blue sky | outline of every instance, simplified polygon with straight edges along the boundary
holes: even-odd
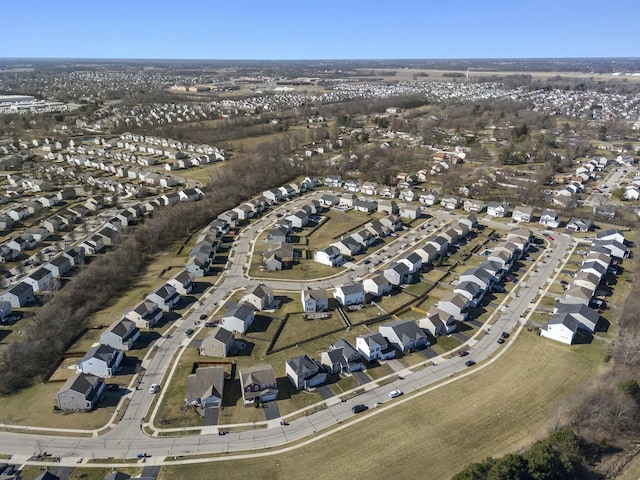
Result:
[[[508,0],[399,0],[393,1],[363,0],[272,0],[236,2],[232,0],[105,0],[3,0],[0,15],[3,19],[0,43],[0,57],[232,59],[373,59],[440,58],[612,57],[640,57],[640,15],[637,0]]]

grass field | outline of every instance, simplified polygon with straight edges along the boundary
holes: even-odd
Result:
[[[326,468],[327,456],[330,452],[332,465],[340,465],[341,475],[357,478],[370,474],[384,477],[446,479],[470,462],[519,450],[547,434],[554,410],[562,399],[602,367],[603,347],[598,343],[567,347],[538,337],[533,333],[524,331],[500,361],[468,377],[397,406],[390,410],[322,439],[319,444],[308,445],[287,453],[253,459],[163,468],[159,478],[203,478],[211,474],[231,480],[246,478],[247,472],[260,470],[260,478],[287,479],[308,478],[308,472],[314,472],[314,479],[334,479],[335,469]],[[372,426],[383,434],[371,435]]]

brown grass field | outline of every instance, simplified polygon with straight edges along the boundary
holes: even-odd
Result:
[[[402,404],[384,413],[358,423],[309,445],[284,453],[265,457],[176,467],[163,467],[159,478],[204,478],[206,474],[233,480],[246,478],[247,472],[260,470],[260,479],[308,478],[308,472],[314,472],[314,479],[331,479],[335,477],[335,468],[325,468],[329,453],[332,465],[339,466],[342,475],[358,479],[367,474],[405,478],[446,479],[470,462],[519,450],[547,434],[555,409],[564,398],[603,366],[604,349],[600,342],[568,347],[540,338],[534,333],[524,331],[501,360],[471,376]],[[372,435],[372,428],[379,433]]]

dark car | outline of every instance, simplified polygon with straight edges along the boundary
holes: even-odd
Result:
[[[188,336],[194,333],[194,329],[190,328],[189,328],[185,330],[185,334]]]
[[[508,332],[504,331],[501,333],[501,337],[505,339],[508,338],[509,338],[510,334]]]
[[[465,362],[465,366],[467,367],[471,367],[471,366],[475,365],[476,362],[472,360],[469,360]]]
[[[199,318],[201,319],[199,320],[203,320],[207,318],[207,314],[201,314]]]
[[[363,412],[367,410],[369,408],[365,405],[361,404],[357,404],[352,407],[352,412],[355,414]]]
[[[219,430],[218,432],[219,436],[223,436],[227,434],[227,431],[223,430]]]
[[[498,345],[499,344],[503,344],[505,341],[505,339],[501,337],[500,336],[497,340]]]

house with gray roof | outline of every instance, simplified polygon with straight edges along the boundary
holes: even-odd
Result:
[[[253,322],[255,318],[255,310],[252,304],[243,302],[231,306],[222,317],[219,324],[226,329],[233,332],[246,333]]]
[[[389,268],[386,268],[383,272],[384,277],[388,280],[391,285],[398,286],[403,285],[409,283],[412,276],[409,267],[404,263],[393,263]]]
[[[241,301],[245,302],[253,306],[258,311],[264,310],[268,308],[273,304],[274,298],[274,293],[273,288],[260,282],[258,285],[251,287],[247,287],[244,295],[242,296]]]
[[[312,313],[325,311],[329,308],[327,291],[323,289],[315,289],[307,288],[301,290],[301,300],[303,307],[303,311],[306,313]]]
[[[326,369],[329,374],[335,374],[351,372],[362,370],[363,365],[361,356],[357,349],[344,339],[340,339],[335,344],[331,345],[330,349],[321,353],[320,362],[322,366]]]
[[[26,306],[35,302],[35,297],[33,287],[29,284],[25,282],[21,282],[0,293],[0,300],[9,302],[12,308],[21,308]]]
[[[572,343],[578,329],[579,321],[571,315],[557,314],[551,317],[546,326],[540,329],[540,336],[570,345]]]
[[[185,399],[185,404],[189,406],[196,406],[206,408],[220,407],[222,404],[225,377],[224,368],[220,366],[199,366],[196,371],[187,377]]]
[[[178,274],[166,282],[174,288],[179,295],[188,295],[193,289],[195,282],[195,276],[190,272],[183,270]]]
[[[378,360],[386,360],[395,358],[396,352],[393,346],[389,344],[388,340],[378,332],[373,332],[356,337],[356,348],[367,361]]]
[[[334,298],[340,305],[344,306],[355,305],[364,303],[364,289],[362,283],[356,283],[340,286],[334,288]]]
[[[562,301],[556,302],[553,312],[554,314],[567,315],[573,316],[579,323],[578,327],[592,333],[596,330],[600,317],[598,311],[591,308],[587,305],[581,304],[572,304],[566,303]]]
[[[199,348],[199,354],[205,356],[226,358],[235,354],[236,350],[236,344],[234,334],[230,331],[223,327],[217,326],[211,332],[202,342]]]
[[[76,368],[77,372],[94,375],[103,378],[113,377],[119,369],[121,363],[124,358],[123,352],[108,345],[99,344],[97,346],[90,348],[83,358],[77,363]]]
[[[312,388],[326,383],[327,374],[322,368],[320,363],[305,354],[304,355],[288,359],[285,363],[286,376],[298,390]]]
[[[111,324],[101,335],[99,340],[100,344],[109,346],[115,349],[125,351],[131,350],[138,339],[140,335],[140,331],[134,322],[125,318],[123,318]]]
[[[468,315],[469,301],[462,293],[449,292],[439,299],[436,305],[441,310],[452,315],[457,321],[465,321]]]
[[[175,308],[180,301],[182,299],[174,287],[168,283],[166,283],[145,297],[149,300],[153,302],[163,311],[167,312]]]
[[[429,345],[427,337],[424,333],[413,320],[400,320],[379,326],[379,333],[383,336],[397,349],[402,352],[411,352]]]
[[[125,312],[124,317],[134,322],[139,329],[151,329],[163,318],[163,312],[155,302],[145,299],[132,309]]]
[[[428,331],[432,336],[436,337],[442,335],[447,335],[455,331],[457,323],[453,315],[450,314],[441,310],[435,306],[432,306],[428,311],[425,317],[421,318],[419,321],[419,327],[424,330]]]
[[[319,263],[329,266],[334,267],[342,265],[344,262],[343,256],[340,250],[335,246],[331,245],[323,249],[316,251],[314,254],[314,260]]]
[[[372,277],[364,279],[363,283],[363,288],[365,292],[375,297],[379,298],[390,293],[393,287],[390,282],[384,274],[379,274]]]
[[[67,411],[75,411],[92,410],[101,398],[103,394],[105,386],[103,379],[93,375],[80,373],[79,375],[74,375],[67,380],[57,394],[56,399],[57,406],[60,410]]]
[[[244,406],[250,406],[257,402],[266,402],[276,400],[278,395],[278,391],[275,373],[271,365],[258,365],[240,369],[240,380]]]

